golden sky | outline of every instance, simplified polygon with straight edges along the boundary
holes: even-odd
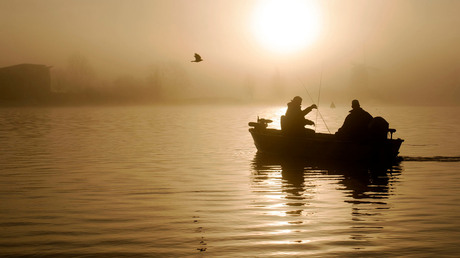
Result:
[[[218,86],[220,91],[238,85],[244,84],[248,77],[253,78],[262,89],[277,72],[295,93],[299,79],[310,85],[317,86],[321,73],[325,91],[344,91],[349,83],[353,65],[364,63],[376,71],[369,70],[369,83],[383,94],[397,94],[409,96],[417,91],[421,102],[432,99],[433,95],[439,97],[439,101],[457,103],[460,98],[460,11],[460,1],[450,0],[348,0],[311,1],[241,0],[59,0],[1,0],[0,4],[1,54],[0,67],[22,63],[36,63],[50,65],[55,69],[63,68],[73,54],[78,53],[86,57],[100,78],[113,78],[123,73],[142,77],[150,66],[165,63],[180,66],[188,76],[187,81],[193,85],[202,85],[207,91]],[[190,63],[195,52],[200,53],[205,61],[198,64]],[[288,41],[275,42],[281,38]]]

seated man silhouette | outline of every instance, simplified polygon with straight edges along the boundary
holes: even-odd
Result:
[[[336,133],[338,137],[347,139],[356,140],[364,140],[368,138],[369,129],[369,125],[373,118],[370,114],[361,108],[359,101],[355,99],[352,102],[352,110],[349,111],[350,113],[346,118],[341,128],[340,127]]]
[[[290,135],[301,136],[306,134],[310,129],[305,128],[305,125],[314,125],[314,122],[305,118],[305,114],[306,115],[314,109],[318,107],[314,104],[302,110],[301,107],[302,102],[302,98],[296,95],[287,105],[288,107],[284,116],[281,117],[281,128],[284,133]]]

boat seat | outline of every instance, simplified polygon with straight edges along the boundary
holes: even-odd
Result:
[[[286,130],[286,117],[283,115],[282,114],[280,121],[281,130],[284,131]]]

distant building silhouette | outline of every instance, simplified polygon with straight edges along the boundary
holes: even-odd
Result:
[[[367,65],[363,64],[353,64],[352,70],[351,73],[351,79],[350,83],[351,95],[359,99],[368,99],[370,95],[369,90],[369,70]]]
[[[284,97],[284,81],[282,76],[278,68],[277,67],[272,78],[272,90],[273,88],[272,94],[272,98],[275,99],[280,99]]]
[[[380,99],[380,95],[376,89],[375,85],[376,81],[375,73],[378,73],[379,69],[375,67],[366,65],[365,63],[358,63],[354,64],[351,71],[350,90],[350,94],[352,98],[361,99],[367,101]]]
[[[33,64],[20,64],[17,65],[0,68],[0,100],[10,102],[20,101],[18,102],[27,101],[37,101],[44,100],[45,98],[50,96],[51,92],[50,67],[45,65]]]

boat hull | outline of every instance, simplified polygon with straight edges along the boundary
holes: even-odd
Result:
[[[375,163],[390,163],[396,161],[399,153],[399,149],[403,141],[402,139],[385,139],[381,141],[366,141],[360,142],[354,141],[340,140],[334,134],[310,133],[305,136],[299,137],[287,136],[283,134],[281,130],[273,129],[265,129],[251,128],[249,131],[253,137],[254,143],[258,151],[262,153],[271,153],[279,155],[297,156],[314,159],[328,159],[344,161],[363,161]]]

